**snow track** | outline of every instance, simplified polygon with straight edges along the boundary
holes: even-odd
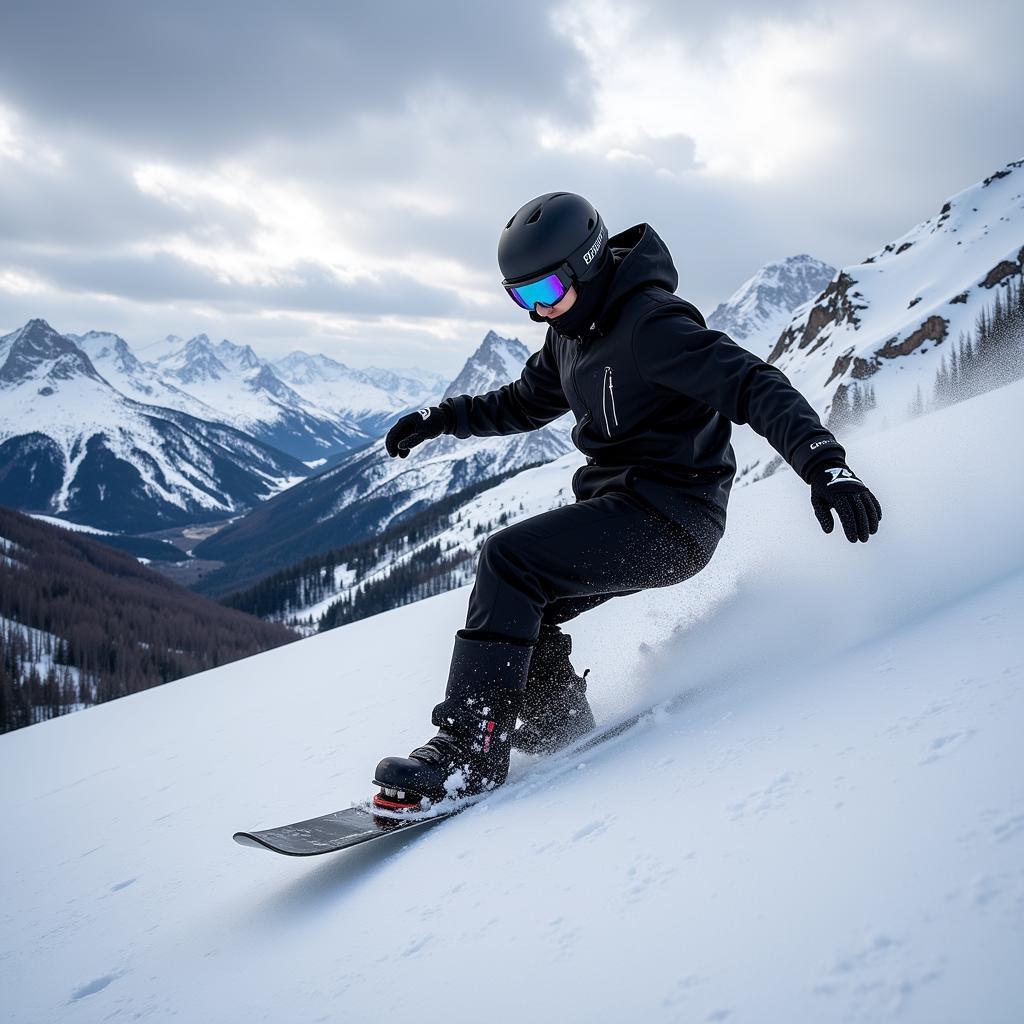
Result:
[[[2,796],[4,901],[0,905],[0,990],[12,1021],[97,1021],[121,1018],[239,1021],[400,1020],[493,1021],[809,1021],[1018,1022],[1024,1016],[1024,761],[1020,740],[1024,719],[1024,545],[1019,528],[1024,452],[1012,442],[1024,395],[1022,383],[852,444],[851,462],[880,496],[885,514],[879,535],[865,547],[819,533],[804,485],[787,471],[735,494],[726,539],[706,573],[682,585],[609,602],[576,622],[574,662],[590,667],[595,710],[602,722],[683,690],[691,700],[613,743],[548,766],[517,760],[510,787],[437,828],[310,863],[261,855],[231,843],[233,829],[320,814],[367,794],[377,758],[422,742],[465,608],[465,588],[138,695],[1,737]]]

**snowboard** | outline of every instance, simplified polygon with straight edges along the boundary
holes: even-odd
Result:
[[[492,793],[484,793],[423,812],[409,812],[385,818],[368,806],[359,805],[295,823],[264,830],[235,832],[233,839],[241,845],[267,850],[287,856],[305,857],[337,852],[390,836],[442,822],[488,798]],[[695,691],[689,691],[668,701],[653,705],[610,724],[598,728],[574,743],[542,759],[541,763],[556,770],[559,763],[572,762],[579,755],[632,731],[661,712],[672,713],[692,697]],[[492,792],[499,793],[526,781],[527,777]]]
[[[242,845],[265,849],[288,856],[311,856],[340,851],[393,834],[419,828],[442,821],[463,809],[459,807],[450,811],[435,813],[411,813],[402,818],[384,818],[373,813],[368,807],[355,806],[300,822],[260,831],[234,833],[233,839]]]

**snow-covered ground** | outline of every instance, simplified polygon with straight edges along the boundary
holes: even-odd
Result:
[[[36,513],[27,513],[32,518],[43,522],[49,525],[55,526],[75,532],[81,532],[103,536],[117,536],[113,532],[74,522],[57,517]]]
[[[438,828],[323,859],[293,860],[233,845],[231,832],[309,817],[366,795],[375,761],[424,740],[468,594],[465,588],[144,693],[0,737],[3,899],[0,903],[0,992],[12,1021],[180,1020],[185,1021],[780,1021],[1020,1022],[1024,1017],[1024,640],[1024,542],[1019,525],[1024,457],[1016,438],[1024,383],[851,443],[851,461],[878,493],[886,513],[880,533],[865,547],[819,533],[804,485],[788,470],[734,495],[727,537],[707,571],[679,587],[611,601],[573,627],[576,666],[590,666],[595,711],[604,720],[682,690],[692,695],[683,708],[551,775],[520,758],[504,791]]]

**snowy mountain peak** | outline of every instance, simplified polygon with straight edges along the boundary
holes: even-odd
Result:
[[[248,388],[254,392],[264,392],[286,404],[300,407],[303,403],[302,397],[280,379],[269,364],[257,364],[259,368],[255,374],[248,379]]]
[[[126,341],[114,333],[98,331],[90,331],[82,335],[68,335],[90,358],[94,365],[108,362],[114,365],[119,373],[133,375],[143,373],[144,369]]]
[[[328,384],[345,382],[366,389],[379,389],[406,406],[421,403],[431,392],[441,392],[448,381],[442,375],[418,368],[388,368],[368,367],[361,369],[352,368],[337,360],[319,353],[311,354],[301,350],[296,350],[271,364],[279,376],[293,386]]]
[[[93,365],[105,380],[124,395],[144,403],[178,410],[202,420],[220,421],[225,418],[223,413],[185,392],[171,382],[169,371],[172,367],[157,362],[146,363],[140,360],[125,340],[112,332],[90,331],[85,334],[68,336],[88,355]]]
[[[526,345],[516,338],[505,338],[490,329],[485,336],[479,347],[467,361],[462,370],[445,391],[444,397],[466,394],[481,394],[518,378],[530,353]]]
[[[218,357],[207,335],[199,334],[189,340],[182,350],[160,358],[157,362],[162,365],[163,369],[183,384],[194,384],[206,381],[218,381],[228,374],[228,369]]]
[[[373,385],[395,396],[399,396],[408,404],[422,404],[426,397],[441,394],[449,380],[439,373],[416,367],[406,368],[390,368],[368,367],[356,372]]]
[[[244,370],[256,369],[262,366],[263,362],[248,344],[238,345],[224,338],[216,347],[215,351],[218,358],[227,365],[233,364],[238,368]]]
[[[29,321],[20,329],[0,340],[0,356],[3,360],[0,370],[0,386],[13,386],[32,380],[53,383],[81,376],[101,380],[88,356],[76,346],[74,342],[55,331],[45,320],[36,318]]]
[[[356,422],[371,436],[386,429],[397,414],[434,400],[442,392],[447,381],[438,374],[428,372],[370,368],[356,369],[326,355],[296,350],[272,364],[274,372],[302,395],[326,409],[333,409]]]
[[[765,264],[712,312],[708,319],[708,326],[726,333],[746,346],[758,351],[767,351],[799,307],[815,297],[825,288],[836,272],[835,268],[807,254],[801,254]]]
[[[355,372],[339,362],[321,354],[309,354],[303,351],[296,350],[272,364],[284,379],[294,384],[307,384],[316,382],[333,381],[344,379]]]

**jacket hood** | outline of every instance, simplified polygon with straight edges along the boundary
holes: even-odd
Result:
[[[674,294],[679,278],[672,257],[663,240],[648,223],[640,223],[624,230],[609,238],[608,246],[617,267],[597,320],[599,326],[611,320],[625,300],[638,289],[657,287]]]

